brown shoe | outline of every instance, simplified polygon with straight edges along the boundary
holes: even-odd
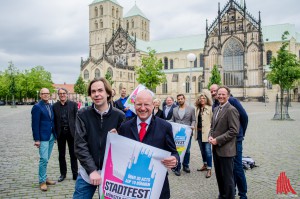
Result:
[[[46,182],[47,185],[55,185],[56,183],[57,182],[53,181],[47,179]]]
[[[40,184],[40,190],[43,191],[47,191],[47,186],[45,182],[44,182]]]
[[[206,171],[207,169],[207,165],[205,163],[202,167],[202,168],[196,170],[199,171]]]
[[[207,171],[206,178],[210,178],[212,174],[211,171],[211,169],[208,169]]]

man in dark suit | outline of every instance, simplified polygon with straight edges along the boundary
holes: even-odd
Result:
[[[234,158],[236,154],[236,136],[238,135],[239,127],[239,114],[237,110],[228,102],[230,95],[230,88],[223,86],[218,88],[217,94],[218,96],[218,100],[220,104],[214,112],[212,122],[211,130],[209,134],[209,141],[213,146],[213,155],[216,177],[218,185],[219,191],[219,199],[235,199],[235,189],[233,169],[234,163]]]
[[[134,105],[137,115],[135,118],[122,124],[118,132],[121,135],[134,140],[139,141],[152,146],[171,152],[171,156],[162,160],[162,163],[168,168],[172,169],[176,167],[179,161],[179,156],[176,150],[176,146],[174,140],[172,130],[172,126],[167,122],[162,119],[152,115],[153,107],[153,98],[149,90],[143,90],[137,94],[136,99]],[[160,197],[160,199],[166,199],[170,198],[170,191],[167,173],[164,183]]]
[[[166,98],[166,104],[167,105],[163,106],[163,119],[167,120],[171,120],[171,119],[173,115],[173,108],[177,107],[177,106],[174,102],[174,101],[173,97],[170,96]]]
[[[243,142],[245,135],[248,123],[248,116],[240,101],[232,96],[230,96],[228,102],[238,110],[239,114],[239,119],[240,123],[239,134],[238,134],[236,139],[237,149],[237,153],[234,159],[234,173],[235,185],[237,186],[238,190],[238,194],[240,197],[240,199],[247,199],[247,183],[245,173],[243,167],[242,160],[243,146]],[[214,101],[213,106],[214,107],[220,106],[217,97],[217,93],[218,85],[214,84],[210,87],[211,94]]]
[[[40,189],[43,191],[47,191],[47,185],[53,185],[56,183],[47,178],[47,165],[50,158],[54,143],[57,136],[56,136],[54,124],[54,114],[51,105],[49,104],[50,92],[47,88],[42,88],[40,91],[40,95],[41,101],[34,105],[31,111],[32,119],[32,130],[33,134],[34,144],[39,150],[40,159],[39,164],[39,179]]]
[[[127,100],[129,96],[126,96],[126,89],[124,86],[121,90],[121,97],[117,100],[116,100],[114,104],[115,104],[115,107],[124,112],[126,117],[126,121],[132,119],[132,118],[136,116],[135,115],[130,109],[130,107],[125,107],[124,105]]]
[[[58,143],[59,158],[60,174],[58,181],[59,182],[63,181],[66,177],[67,171],[67,166],[65,157],[66,151],[66,141],[68,144],[72,172],[73,176],[73,180],[76,180],[78,173],[78,166],[77,159],[74,152],[74,143],[75,125],[76,115],[78,108],[77,104],[75,102],[68,100],[68,91],[64,88],[58,89],[59,101],[54,104],[53,109],[55,117],[55,124],[56,130],[58,137],[57,139]]]

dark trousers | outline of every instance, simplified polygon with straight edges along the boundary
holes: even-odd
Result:
[[[234,199],[235,197],[235,191],[234,176],[233,172],[234,162],[234,157],[222,157],[218,156],[214,149],[213,151],[213,155],[215,171],[217,181],[219,190],[219,199]]]
[[[77,176],[78,172],[78,166],[77,159],[74,152],[74,139],[69,130],[62,130],[58,139],[57,138],[58,144],[59,157],[59,161],[60,171],[61,175],[66,175],[67,173],[67,166],[65,157],[66,151],[66,141],[68,144],[69,152],[71,165],[71,169],[73,174],[73,176]]]
[[[245,175],[242,162],[242,152],[243,150],[242,141],[237,141],[237,154],[234,159],[234,175],[235,183],[237,186],[239,194],[238,192],[238,194],[240,197],[240,199],[247,199],[247,195],[246,197],[247,191],[247,184]]]

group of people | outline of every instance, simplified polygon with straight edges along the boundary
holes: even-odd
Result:
[[[103,165],[107,133],[117,133],[122,136],[171,152],[171,156],[160,161],[168,168],[172,170],[176,176],[181,176],[181,169],[187,173],[191,172],[189,166],[190,158],[191,136],[182,164],[179,157],[174,140],[171,125],[168,121],[187,125],[192,128],[195,139],[198,141],[204,165],[196,171],[206,171],[206,178],[211,178],[212,158],[214,162],[214,167],[219,190],[219,198],[234,198],[236,184],[238,188],[240,198],[246,198],[247,188],[246,180],[242,165],[242,143],[248,123],[248,116],[239,101],[230,95],[230,90],[224,86],[213,85],[210,87],[211,97],[206,93],[200,93],[195,103],[195,107],[187,104],[183,94],[178,94],[176,99],[178,103],[174,103],[174,99],[170,96],[166,98],[164,106],[160,109],[160,99],[153,99],[152,92],[146,89],[137,94],[134,104],[135,114],[124,105],[127,99],[126,88],[121,88],[121,96],[117,101],[112,100],[116,93],[105,78],[100,78],[92,80],[88,87],[88,94],[93,102],[92,105],[78,110],[77,103],[67,100],[67,90],[62,88],[58,90],[60,101],[55,103],[52,108],[48,103],[50,94],[48,89],[43,88],[40,93],[41,101],[32,107],[32,126],[34,145],[38,147],[40,156],[39,171],[40,190],[46,191],[48,186],[56,183],[47,178],[47,164],[50,157],[55,139],[57,139],[58,145],[60,172],[59,183],[66,178],[67,170],[65,157],[66,143],[68,143],[73,179],[76,180],[73,198],[92,198],[97,188],[101,183],[102,179],[101,172]],[[167,174],[160,197],[162,199],[170,198],[170,189]],[[79,170],[77,164],[77,158],[80,163]]]

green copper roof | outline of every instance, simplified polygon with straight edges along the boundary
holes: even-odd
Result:
[[[141,51],[148,52],[148,47],[155,50],[158,53],[174,52],[184,50],[193,50],[204,49],[205,34],[197,34],[199,35],[194,35],[175,38],[166,39],[160,40],[155,40],[147,42],[139,39],[137,39],[136,48]],[[284,31],[289,31],[289,34],[287,38],[289,41],[293,36],[297,43],[300,43],[300,33],[296,32],[295,24],[290,24],[280,24],[265,26],[262,27],[262,31],[264,42],[273,42],[282,41],[281,37]]]
[[[145,18],[146,19],[148,19],[145,15],[137,6],[138,5],[134,5],[127,13],[124,17],[124,18],[134,16],[141,16]]]
[[[273,42],[282,41],[281,37],[284,32],[287,31],[289,32],[289,35],[287,36],[287,40],[290,40],[292,37],[296,39],[298,43],[299,41],[300,43],[299,33],[296,32],[296,29],[294,24],[291,24],[287,23],[285,24],[280,24],[264,26],[263,25],[262,30],[263,38],[264,42]]]
[[[120,6],[120,4],[116,1],[118,0],[95,0],[90,4],[93,4],[101,2],[110,1]]]

